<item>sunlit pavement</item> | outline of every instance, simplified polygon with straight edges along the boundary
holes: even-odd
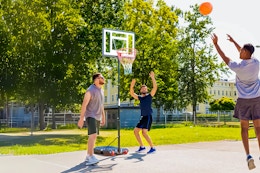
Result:
[[[249,171],[247,167],[245,154],[241,141],[227,141],[207,142],[161,146],[156,147],[157,150],[155,154],[135,153],[135,150],[139,147],[129,148],[130,152],[126,155],[121,155],[110,157],[98,155],[96,156],[101,162],[95,166],[85,166],[84,162],[86,151],[81,151],[64,153],[47,155],[12,156],[8,155],[0,155],[0,172],[7,173],[63,173],[78,172],[82,173],[89,172],[99,172],[103,173],[107,172],[120,173],[166,173],[170,172],[179,173],[239,173],[252,172],[250,173],[260,172],[260,163],[259,159],[260,153],[258,148],[257,139],[251,139],[250,141],[251,153],[255,160],[256,169]]]

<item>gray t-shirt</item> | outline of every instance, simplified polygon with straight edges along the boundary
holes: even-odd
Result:
[[[260,97],[260,83],[258,75],[259,75],[259,62],[257,59],[253,58],[246,60],[242,60],[240,63],[232,61],[230,61],[228,65],[232,71],[234,71],[236,74],[236,86],[238,93],[238,97],[241,98],[248,98],[246,99]]]
[[[95,118],[95,119],[100,121],[102,116],[102,112],[104,108],[104,93],[102,89],[97,87],[93,84],[87,89],[86,93],[87,92],[90,92],[91,96],[90,100],[86,108],[85,116],[86,118],[89,117]]]

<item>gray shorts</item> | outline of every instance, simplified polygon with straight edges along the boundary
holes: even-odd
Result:
[[[238,98],[237,101],[235,108],[234,117],[239,119],[242,120],[253,120],[260,119],[260,97],[258,97],[256,98],[248,99]]]
[[[96,120],[96,119],[91,117],[87,117],[86,120],[87,125],[88,129],[88,135],[95,134],[95,133],[99,134],[100,121]]]

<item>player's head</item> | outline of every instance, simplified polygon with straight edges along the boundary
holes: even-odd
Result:
[[[105,82],[105,78],[103,77],[101,73],[95,73],[92,77],[93,82],[99,84],[99,85],[103,85]]]
[[[245,44],[241,49],[240,54],[240,58],[243,59],[247,59],[251,58],[251,56],[254,52],[254,46],[253,45],[248,43],[249,44]]]
[[[147,94],[148,93],[148,89],[146,85],[143,84],[140,89],[140,93],[143,94]]]

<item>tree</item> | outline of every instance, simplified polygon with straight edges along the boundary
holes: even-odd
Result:
[[[16,61],[19,62],[18,67],[12,71],[18,73],[19,81],[16,85],[18,87],[17,91],[19,95],[19,99],[28,104],[33,105],[37,103],[40,107],[40,129],[44,128],[43,112],[46,105],[52,105],[54,109],[59,104],[75,103],[74,97],[78,91],[78,86],[74,84],[76,80],[72,80],[70,75],[75,63],[81,61],[81,46],[78,40],[79,32],[82,26],[85,26],[84,21],[79,13],[79,9],[75,2],[74,3],[68,0],[57,1],[40,1],[36,0],[32,1],[22,0],[13,1],[14,5],[11,8],[7,8],[4,17],[8,29],[12,35],[12,43],[9,45],[12,47],[11,54]]]
[[[177,72],[178,66],[176,57],[177,47],[177,42],[176,38],[177,34],[177,29],[176,25],[178,21],[177,15],[166,5],[164,1],[159,0],[154,8],[154,1],[133,0],[125,5],[125,18],[122,30],[132,31],[136,33],[136,46],[138,53],[133,65],[133,75],[123,76],[121,85],[123,98],[129,98],[129,85],[124,85],[125,83],[129,84],[132,78],[136,78],[138,84],[146,84],[150,89],[152,85],[149,75],[150,71],[155,71],[158,86],[158,90],[154,98],[154,103],[157,108],[157,122],[160,117],[160,108],[162,105],[166,109],[170,109],[174,106],[177,94],[177,90],[178,86],[177,81]],[[137,85],[136,89],[136,93],[139,93],[139,88]]]
[[[73,109],[73,105],[80,104],[87,86],[92,82],[91,77],[93,73],[99,71],[108,73],[108,69],[102,67],[109,66],[109,62],[114,62],[107,59],[103,59],[101,55],[102,27],[116,27],[120,25],[122,5],[124,1],[116,1],[112,0],[102,1],[79,0],[75,1],[71,0],[52,0],[48,1],[34,0],[13,0],[1,1],[0,15],[4,14],[1,19],[0,24],[1,34],[3,41],[1,47],[4,52],[8,52],[8,57],[1,52],[1,65],[3,65],[1,70],[1,96],[8,88],[12,94],[15,90],[17,93],[16,98],[27,104],[32,106],[36,104],[40,107],[40,129],[44,129],[44,119],[43,115],[45,107],[51,107],[54,109],[69,108]],[[9,48],[7,51],[3,48]],[[55,122],[53,122],[53,127],[55,126]]]
[[[0,0],[0,38],[0,76],[0,107],[5,106],[6,106],[6,118],[8,118],[9,112],[8,106],[10,100],[15,100],[14,96],[18,95],[17,94],[17,91],[19,80],[20,71],[19,73],[20,66],[20,62],[16,55],[16,54],[13,48],[13,43],[12,41],[14,37],[10,31],[10,29],[7,24],[8,24],[7,20],[11,17],[7,15],[13,9],[14,3],[12,0]]]
[[[179,78],[179,107],[184,108],[190,104],[192,105],[193,111],[194,123],[196,123],[196,109],[197,103],[204,103],[209,99],[209,95],[207,91],[207,88],[212,86],[215,81],[218,80],[220,71],[225,72],[225,70],[223,67],[224,64],[217,64],[217,56],[212,53],[213,49],[212,45],[208,45],[206,42],[207,37],[211,34],[214,29],[212,26],[211,20],[209,16],[202,16],[198,11],[198,5],[193,5],[195,6],[191,6],[192,10],[184,13],[184,23],[185,25],[179,35],[180,40],[179,45]]]
[[[212,100],[214,101],[210,102],[210,111],[216,111],[220,110],[224,111],[229,110],[234,110],[235,106],[235,101],[231,98],[225,97],[221,97],[223,98]]]

